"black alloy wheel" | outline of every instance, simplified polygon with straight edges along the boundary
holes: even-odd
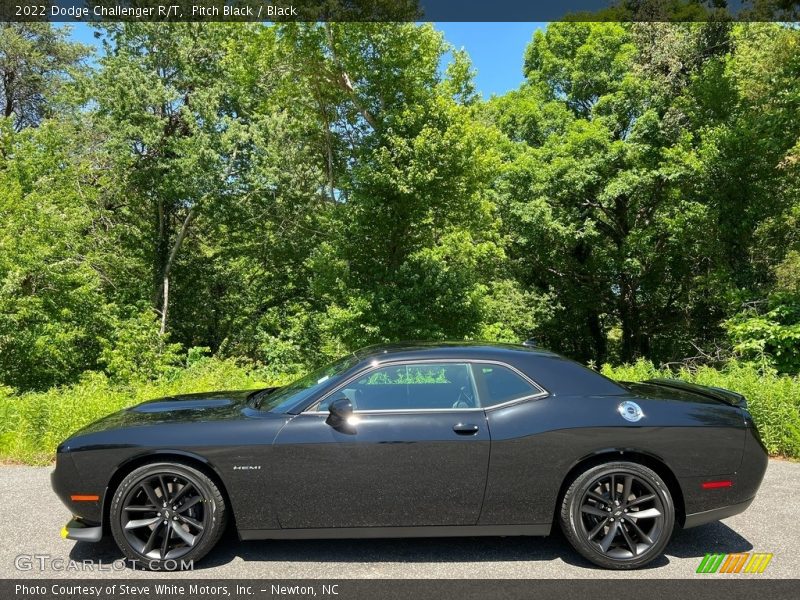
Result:
[[[151,569],[180,568],[180,563],[196,560],[205,555],[218,540],[224,528],[225,503],[217,487],[206,475],[191,467],[179,464],[159,463],[147,465],[135,470],[125,478],[115,493],[111,510],[112,531],[119,548],[138,566]]]
[[[635,463],[610,463],[593,468],[578,476],[565,494],[561,512],[562,527],[571,544],[584,556],[599,566],[616,569],[630,569],[642,566],[660,555],[670,539],[674,525],[674,505],[667,486],[653,470]]]

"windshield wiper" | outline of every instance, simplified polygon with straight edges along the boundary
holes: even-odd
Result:
[[[253,404],[253,408],[260,409],[263,399],[273,392],[279,388],[275,387],[271,387],[255,392],[249,397]]]

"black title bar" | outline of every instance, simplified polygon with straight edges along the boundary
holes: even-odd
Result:
[[[30,22],[35,21],[66,22],[136,21],[155,22],[198,22],[353,21],[526,22],[567,20],[590,21],[697,21],[720,20],[755,21],[800,21],[800,0],[654,0],[81,0],[1,0],[0,21]]]
[[[592,597],[607,598],[643,597],[662,598],[723,598],[727,600],[752,600],[757,597],[772,600],[794,600],[797,596],[797,580],[754,579],[746,576],[738,579],[715,579],[704,576],[682,580],[649,580],[640,576],[636,579],[609,579],[595,578],[583,580],[567,579],[539,580],[388,580],[327,580],[181,579],[53,579],[0,580],[0,597],[9,600],[168,600],[204,599],[211,600],[275,600],[280,598],[298,600],[411,600],[447,600],[454,597],[460,600],[485,600],[489,598],[502,598],[506,600],[548,600]]]

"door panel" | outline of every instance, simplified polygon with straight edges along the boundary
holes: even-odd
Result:
[[[274,442],[275,474],[279,521],[283,528],[463,525],[474,525],[479,518],[487,475],[490,441],[485,414],[482,410],[454,410],[442,412],[355,413],[356,423],[346,432],[335,429],[326,423],[326,414],[306,413],[297,416],[284,427]]]

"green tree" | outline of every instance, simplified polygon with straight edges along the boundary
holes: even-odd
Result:
[[[285,35],[300,58],[298,67],[316,92],[320,147],[325,148],[329,188],[333,203],[333,238],[312,255],[314,302],[325,311],[317,321],[323,346],[330,355],[370,343],[402,339],[455,339],[487,335],[509,339],[530,332],[541,305],[537,298],[522,292],[509,277],[491,186],[500,158],[494,147],[498,133],[478,120],[470,68],[465,56],[458,54],[444,75],[438,68],[449,47],[431,26],[369,24],[288,25]],[[527,316],[499,324],[513,302]]]
[[[179,362],[182,349],[248,359],[282,375],[371,343],[415,338],[519,341],[530,336],[581,361],[650,359],[669,363],[697,353],[722,357],[732,351],[786,371],[795,371],[800,202],[800,34],[795,26],[718,21],[699,23],[555,23],[535,35],[525,54],[525,83],[517,90],[483,103],[477,96],[469,58],[451,48],[432,26],[407,23],[176,24],[121,23],[98,26],[103,47],[96,62],[82,65],[83,48],[68,45],[63,31],[44,25],[3,25],[0,54],[6,115],[0,121],[0,382],[25,390],[75,381],[84,370],[103,370],[117,382],[161,376]],[[672,9],[688,16],[706,14],[698,2],[675,2]],[[617,10],[647,10],[647,3],[624,3]]]
[[[549,344],[583,360],[634,359],[640,355],[667,362],[717,345],[726,339],[720,324],[743,301],[749,301],[772,283],[772,267],[783,258],[786,249],[774,246],[778,229],[797,199],[793,158],[798,136],[796,68],[797,29],[770,24],[740,25],[714,21],[706,23],[557,23],[536,34],[525,55],[526,82],[520,90],[489,103],[487,113],[511,140],[503,182],[505,221],[514,240],[513,257],[519,279],[535,289],[549,290],[559,301],[559,311],[543,332]]]
[[[64,123],[44,122],[40,127],[6,135],[4,142],[4,159],[0,159],[0,311],[0,381],[21,389],[42,388],[73,381],[84,369],[96,368],[100,345],[113,313],[104,296],[103,274],[99,268],[97,236],[101,224],[98,216],[96,191],[91,184],[93,167],[90,156],[77,150],[86,146],[87,139],[81,130]]]
[[[0,23],[0,115],[11,119],[16,129],[39,124],[41,120],[53,114],[59,90],[74,72],[82,67],[82,61],[88,53],[87,47],[68,41],[68,28],[55,28],[51,23]]]
[[[162,334],[171,330],[173,339],[187,346],[208,346],[213,350],[270,362],[280,355],[284,366],[289,359],[274,348],[283,344],[294,321],[305,322],[311,309],[305,287],[304,261],[325,230],[323,220],[328,210],[320,159],[308,107],[309,90],[292,73],[292,60],[275,26],[202,24],[167,25],[117,24],[103,27],[106,49],[98,71],[85,82],[96,127],[103,131],[103,148],[112,161],[116,180],[108,193],[115,220],[112,233],[130,259],[119,272],[121,287],[129,290],[124,304],[136,304],[147,297],[160,316]],[[294,344],[294,353],[309,345],[305,333]]]

